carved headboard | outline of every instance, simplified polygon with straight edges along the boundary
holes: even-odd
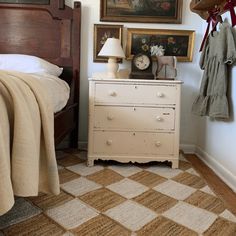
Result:
[[[76,13],[74,14],[73,9],[63,5],[60,0],[50,0],[50,5],[15,4],[4,4],[0,3],[0,53],[21,53],[38,56],[59,65],[66,65],[71,66],[73,56],[72,52],[75,48],[80,49],[77,41],[77,45],[73,44],[73,32],[72,27],[76,27]],[[75,5],[75,9],[80,7],[80,3],[76,2]],[[11,0],[5,0],[12,2]]]
[[[33,55],[43,58],[53,63],[66,68],[65,72],[63,76],[68,81],[68,77],[65,74],[72,73],[77,87],[78,89],[78,83],[80,66],[80,21],[81,7],[80,2],[74,2],[74,9],[64,5],[64,0],[0,0],[0,53],[14,53]],[[49,2],[49,4],[45,4],[45,2]],[[34,1],[34,4],[29,3]],[[26,4],[22,4],[23,1]]]
[[[81,6],[80,2],[74,2],[74,10],[64,4],[64,0],[0,0],[0,54],[12,53],[15,54],[25,54],[37,56],[64,68],[62,75],[60,76],[63,80],[67,81],[70,86],[70,98],[65,108],[61,111],[55,114],[54,125],[54,129],[55,143],[58,144],[66,135],[70,134],[70,147],[77,147],[78,141],[78,115],[79,93],[80,56],[80,38],[81,16]]]

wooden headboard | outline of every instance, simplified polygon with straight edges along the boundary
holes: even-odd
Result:
[[[28,4],[0,3],[0,54],[9,53],[14,53],[33,55],[43,58],[57,65],[71,69],[74,75],[73,78],[78,80],[74,77],[79,75],[80,53],[80,15],[81,7],[80,2],[74,2],[74,10],[64,5],[64,0],[49,0],[50,5],[36,4]],[[7,2],[15,2],[10,0]],[[41,2],[39,0],[35,2]]]
[[[37,56],[57,65],[64,68],[61,78],[65,80],[69,83],[71,90],[70,98],[65,109],[55,115],[55,139],[57,144],[69,131],[74,131],[74,146],[77,146],[77,140],[79,89],[80,59],[80,38],[81,16],[81,6],[80,2],[74,2],[74,10],[64,4],[64,0],[0,0],[0,54],[24,54]]]

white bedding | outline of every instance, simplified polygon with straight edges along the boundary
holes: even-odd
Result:
[[[47,91],[47,92],[49,95],[49,99],[52,101],[54,113],[55,113],[63,109],[67,103],[68,99],[69,99],[70,91],[69,85],[63,80],[55,76],[46,74],[29,74],[31,75],[38,79],[40,81]]]

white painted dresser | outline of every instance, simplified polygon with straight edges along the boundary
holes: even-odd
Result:
[[[179,158],[179,133],[180,111],[180,105],[181,81],[173,80],[149,80],[115,79],[89,79],[89,129],[88,152],[88,165],[92,166],[95,160],[115,160],[121,162],[138,162],[143,163],[151,161],[168,161],[172,162],[172,168],[178,168]]]

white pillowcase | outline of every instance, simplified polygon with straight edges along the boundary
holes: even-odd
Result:
[[[0,54],[0,70],[12,70],[27,73],[35,73],[48,74],[56,76],[60,76],[63,70],[63,68],[61,68],[45,60],[35,56],[26,55],[22,54]]]

